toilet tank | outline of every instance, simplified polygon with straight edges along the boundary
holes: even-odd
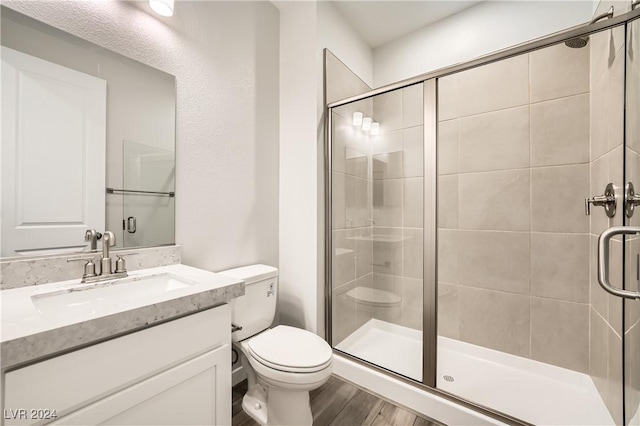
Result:
[[[275,267],[260,264],[256,264],[219,272],[220,274],[245,281],[245,295],[231,300],[230,304],[232,312],[232,322],[237,325],[243,329],[232,333],[232,341],[237,342],[250,337],[268,328],[273,322],[276,308],[278,271]]]

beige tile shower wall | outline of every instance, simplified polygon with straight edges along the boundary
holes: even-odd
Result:
[[[582,372],[589,373],[589,219],[584,215],[583,200],[590,194],[589,101],[589,49],[572,49],[559,45],[446,77],[439,81],[438,172],[438,222],[439,334],[448,337]]]
[[[625,100],[624,88],[625,74],[625,34],[623,26],[615,29],[595,34],[590,37],[591,117],[591,132],[590,175],[592,196],[601,193],[608,182],[614,183],[616,192],[621,195],[624,190],[623,173],[624,104]],[[607,218],[600,208],[592,213],[590,227],[591,286],[590,291],[590,374],[617,425],[621,424],[623,404],[622,395],[622,299],[608,294],[599,285],[597,279],[597,238],[602,231],[611,226],[619,226],[623,224],[623,212],[619,211],[612,219]],[[612,242],[611,262],[612,268],[610,280],[617,286],[622,285],[622,243],[617,240]],[[634,266],[636,262],[628,262]]]

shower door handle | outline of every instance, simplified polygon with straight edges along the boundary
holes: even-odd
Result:
[[[128,233],[135,233],[137,230],[137,221],[135,217],[131,216],[127,218],[127,229]]]
[[[613,227],[606,230],[601,234],[598,240],[598,279],[599,283],[603,289],[611,294],[621,297],[636,300],[640,299],[640,291],[631,291],[618,288],[611,285],[609,281],[609,247],[611,238],[617,235],[631,235],[640,234],[640,227],[620,226],[618,227]]]

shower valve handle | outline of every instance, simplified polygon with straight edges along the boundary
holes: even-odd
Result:
[[[606,215],[611,218],[615,215],[617,203],[614,187],[612,183],[608,183],[605,189],[604,195],[595,196],[591,198],[585,198],[585,214],[590,216],[591,212],[591,205],[596,206],[603,206],[605,210]]]

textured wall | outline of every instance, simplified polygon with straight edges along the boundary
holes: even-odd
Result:
[[[82,2],[78,1],[24,2],[7,1],[4,5],[92,42],[176,76],[177,96],[176,243],[183,245],[183,263],[214,271],[259,261],[278,266],[278,114],[278,50],[279,12],[270,2],[199,2],[177,1],[173,18],[162,18],[150,12],[145,2]]]

